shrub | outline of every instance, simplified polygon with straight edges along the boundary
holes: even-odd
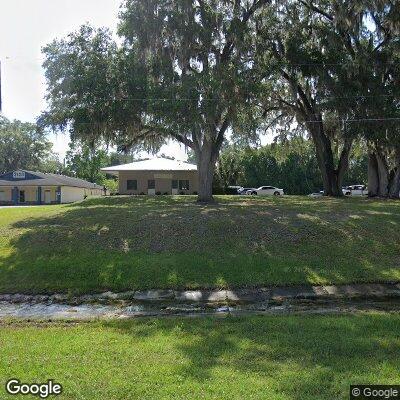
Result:
[[[118,190],[118,181],[114,179],[106,179],[103,181],[103,185],[107,188],[105,189],[109,190],[110,194],[116,193]]]
[[[154,194],[159,195],[161,195],[161,193],[162,192],[158,191]]]

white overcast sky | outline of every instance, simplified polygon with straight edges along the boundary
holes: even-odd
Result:
[[[115,31],[117,22],[120,0],[0,0],[0,59],[2,66],[2,87],[3,113],[7,118],[33,122],[40,113],[47,106],[44,100],[45,90],[45,82],[43,70],[41,66],[43,59],[40,49],[55,38],[60,38],[77,29],[83,24],[89,23],[95,26],[106,26]],[[54,136],[50,137],[54,144],[54,150],[63,157],[68,146],[69,137],[62,135]],[[164,147],[161,152],[181,159],[186,158],[184,148],[175,143]]]

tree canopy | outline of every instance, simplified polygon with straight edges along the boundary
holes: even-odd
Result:
[[[75,176],[93,183],[102,184],[105,178],[105,173],[101,172],[101,168],[108,166],[109,157],[105,149],[91,147],[83,143],[75,142],[71,142],[65,158],[65,166],[63,173],[70,176]]]
[[[384,83],[376,74],[376,70],[380,68],[390,74],[394,60],[387,57],[391,47],[397,42],[395,36],[390,33],[389,22],[398,8],[395,2],[369,1],[355,1],[349,2],[320,0],[288,1],[275,1],[273,6],[265,10],[259,21],[258,30],[259,41],[256,55],[262,78],[276,82],[269,86],[264,99],[265,114],[272,114],[273,122],[290,124],[294,122],[306,128],[315,145],[316,155],[324,184],[325,193],[329,195],[341,195],[341,186],[349,161],[351,147],[355,139],[361,135],[368,136],[373,126],[371,119],[383,111],[378,106],[388,94]],[[391,112],[384,112],[378,117],[386,121]]]
[[[240,120],[249,109],[245,107],[252,89],[248,46],[251,42],[254,29],[253,17],[260,8],[267,4],[267,0],[223,2],[214,0],[195,1],[175,0],[170,2],[127,0],[123,5],[120,17],[119,34],[124,43],[118,47],[107,30],[85,27],[61,40],[56,40],[44,48],[49,108],[41,119],[44,124],[70,131],[72,136],[92,142],[100,137],[122,148],[130,148],[143,139],[152,148],[157,148],[168,138],[174,138],[195,152],[199,171],[199,201],[211,200],[212,181],[215,164],[227,130]]]
[[[398,195],[400,187],[400,171],[399,128],[394,122],[399,118],[399,2],[392,0],[356,0],[352,1],[306,0],[125,0],[121,8],[117,41],[108,29],[85,26],[61,40],[55,40],[44,48],[48,109],[40,118],[40,124],[70,132],[72,138],[94,147],[98,141],[104,141],[126,151],[137,146],[154,152],[170,138],[181,142],[194,154],[199,173],[199,201],[212,200],[212,185],[215,167],[226,136],[240,144],[270,129],[284,137],[294,131],[306,130],[314,145],[315,155],[326,195],[340,196],[342,183],[349,165],[354,143],[361,138],[369,144],[371,195]]]
[[[51,169],[50,164],[54,159],[54,155],[52,152],[52,143],[48,141],[47,137],[43,131],[37,128],[36,124],[22,122],[17,120],[11,121],[4,118],[0,118],[0,174],[11,171],[20,169],[35,170]]]

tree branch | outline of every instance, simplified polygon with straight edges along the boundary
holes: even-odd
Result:
[[[281,118],[286,116],[285,113],[282,113],[280,114],[274,118],[273,119],[265,128],[265,132],[266,131],[270,128],[276,124],[276,122],[280,120]]]
[[[194,149],[194,143],[188,138],[187,137],[175,132],[171,131],[169,131],[168,135],[172,136],[172,137],[186,146],[192,149]]]
[[[252,6],[244,13],[242,18],[240,22],[245,25],[248,21],[254,14],[258,9],[270,2],[270,0],[254,0]],[[228,39],[222,51],[220,61],[221,63],[225,63],[229,58],[234,48],[234,40],[232,39]]]
[[[300,107],[285,100],[280,97],[278,99],[279,102],[283,103],[283,104],[297,112],[303,112],[303,111]]]
[[[378,50],[390,41],[392,37],[390,31],[383,26],[378,16],[372,13],[371,16],[379,30],[383,32],[384,33],[384,37],[382,41],[376,45],[376,46],[373,51],[375,52]]]
[[[338,170],[338,175],[340,179],[341,180],[348,167],[350,153],[353,141],[353,138],[347,137],[344,140],[343,148],[342,149],[339,160],[338,167],[337,172]]]
[[[284,79],[286,79],[293,89],[300,97],[303,105],[307,111],[311,114],[315,111],[312,106],[307,96],[302,88],[298,82],[285,71],[281,68],[281,73]]]
[[[216,148],[219,150],[221,146],[224,139],[224,136],[227,129],[228,128],[231,121],[231,110],[229,109],[225,118],[224,119],[217,135],[216,142]]]
[[[311,10],[318,13],[319,14],[331,21],[335,20],[334,19],[333,16],[332,16],[314,5],[302,0],[299,0],[300,3],[304,5]]]

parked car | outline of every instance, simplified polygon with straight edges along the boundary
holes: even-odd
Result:
[[[308,197],[322,197],[324,193],[323,191],[318,191],[320,192],[315,192],[308,195]]]
[[[271,186],[262,186],[256,189],[252,189],[247,192],[247,194],[264,196],[273,195],[277,196],[282,195],[284,195],[284,190],[282,189]]]
[[[342,188],[343,194],[347,196],[363,196],[368,194],[368,190],[366,186],[367,185],[352,185]]]
[[[225,194],[232,195],[236,195],[240,194],[239,191],[239,190],[243,188],[240,186],[235,186],[231,185],[233,186],[228,186],[225,190]]]
[[[241,195],[247,195],[249,191],[254,190],[254,188],[248,188],[248,187],[246,188],[242,187],[238,190],[238,194]]]

